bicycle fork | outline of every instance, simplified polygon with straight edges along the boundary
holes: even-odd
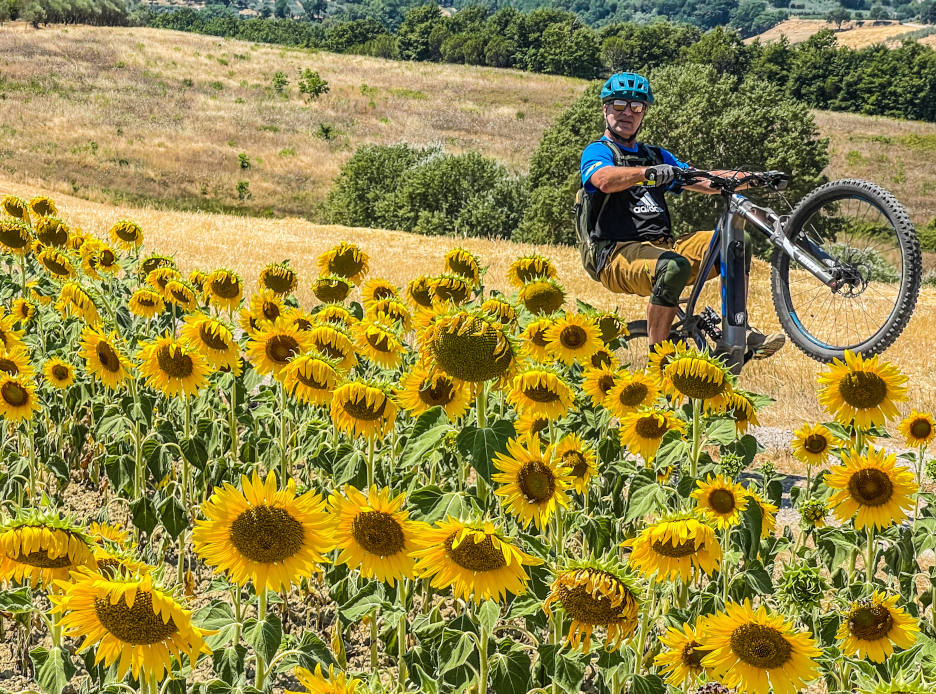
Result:
[[[727,364],[735,373],[739,372],[744,360],[747,328],[745,248],[743,218],[732,213],[731,205],[727,205],[719,222],[721,228],[719,253],[720,263],[722,310],[722,332],[721,345]]]

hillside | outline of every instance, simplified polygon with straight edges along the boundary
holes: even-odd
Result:
[[[906,24],[895,21],[881,20],[862,20],[846,22],[838,29],[835,24],[817,19],[805,19],[791,18],[754,37],[744,40],[747,44],[759,39],[762,43],[780,40],[783,35],[792,43],[801,43],[820,30],[829,29],[834,30],[838,44],[852,48],[861,48],[879,43],[898,43],[901,37],[918,31],[924,26],[919,24]],[[932,45],[933,36],[923,37],[920,41]]]

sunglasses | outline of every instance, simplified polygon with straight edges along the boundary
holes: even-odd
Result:
[[[614,100],[612,103],[612,107],[614,111],[621,112],[625,111],[629,107],[632,113],[636,114],[640,114],[644,112],[647,106],[646,102],[638,101]]]

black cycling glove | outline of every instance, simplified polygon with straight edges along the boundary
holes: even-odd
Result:
[[[673,181],[679,171],[677,167],[665,164],[651,166],[646,168],[644,176],[647,181],[656,187],[666,186]]]

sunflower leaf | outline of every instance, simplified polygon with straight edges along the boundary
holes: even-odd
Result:
[[[560,645],[542,644],[538,648],[541,666],[545,672],[545,682],[557,684],[566,694],[578,694],[586,670],[586,662],[574,655],[565,653]]]
[[[486,482],[490,485],[493,466],[492,461],[496,454],[505,451],[508,440],[515,435],[514,424],[507,420],[499,420],[489,427],[480,428],[472,425],[464,427],[456,439],[456,445],[458,449],[469,461],[471,465]]]
[[[500,616],[500,609],[498,604],[491,600],[486,600],[482,605],[478,613],[478,619],[481,627],[487,634],[491,634]]]
[[[142,496],[130,504],[131,514],[134,526],[143,532],[150,534],[159,522],[159,519],[152,499],[144,496]]]
[[[633,694],[664,694],[667,688],[663,680],[658,675],[632,675],[630,691]]]
[[[212,657],[213,661],[213,668],[215,673],[220,679],[229,684],[233,685],[240,679],[240,675],[244,670],[244,663],[247,650],[243,645],[237,644],[214,652]]]
[[[710,423],[706,431],[705,436],[711,441],[724,445],[728,445],[734,442],[737,437],[735,421],[728,417],[719,417]]]
[[[449,422],[447,416],[441,407],[436,406],[419,415],[404,449],[400,464],[404,469],[424,461],[430,453],[440,448],[440,444],[443,439],[453,428]]]
[[[531,681],[530,672],[531,667],[530,658],[522,648],[514,646],[505,652],[494,654],[491,658],[490,662],[493,691],[498,692],[524,692],[529,690]]]
[[[233,638],[235,622],[235,616],[229,603],[219,599],[214,599],[207,605],[196,612],[194,620],[199,627],[217,632],[206,637],[206,642],[209,647],[216,651],[229,643]]]
[[[183,504],[174,494],[171,494],[161,501],[157,508],[158,513],[163,526],[172,539],[176,539],[189,525],[188,515]]]
[[[28,652],[33,663],[36,675],[36,681],[44,694],[61,694],[77,670],[68,653],[64,648],[56,647],[49,649],[42,647],[37,647]]]
[[[278,615],[269,614],[261,621],[251,619],[246,621],[244,631],[247,640],[257,653],[263,656],[266,662],[270,662],[280,647],[282,640],[282,624]]]
[[[445,647],[440,653],[447,653],[448,657],[446,661],[439,670],[439,674],[443,674],[465,664],[469,658],[476,650],[476,645],[474,636],[469,633],[460,633],[447,629],[443,633],[443,640]]]

